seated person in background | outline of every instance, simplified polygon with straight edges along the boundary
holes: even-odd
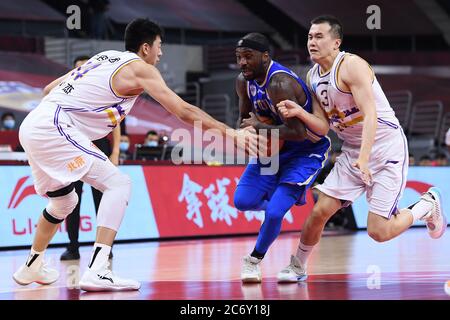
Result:
[[[148,147],[155,147],[159,146],[159,137],[157,132],[153,130],[149,130],[151,131],[148,131],[145,139],[144,142],[143,146]]]
[[[143,144],[136,145],[135,158],[137,160],[150,160],[157,161],[162,159],[163,153],[163,149],[165,148],[164,143],[161,143],[160,137],[155,130],[148,131]]]
[[[10,112],[6,112],[2,114],[1,119],[1,126],[0,131],[12,131],[17,130],[16,127],[16,123],[14,114]]]
[[[121,134],[120,143],[119,150],[120,148],[119,160],[122,164],[123,161],[132,159],[132,157],[129,151],[130,144],[130,140],[128,136],[128,135]]]
[[[16,122],[14,114],[10,112],[6,112],[1,115],[0,130],[1,139],[0,140],[0,152],[10,152],[15,151],[16,145],[19,144],[18,133],[16,126]]]
[[[435,162],[437,166],[448,166],[449,162],[446,154],[444,153],[439,153],[436,155],[436,159]]]
[[[424,155],[420,158],[419,165],[420,166],[431,166],[433,165],[433,161],[429,155]]]

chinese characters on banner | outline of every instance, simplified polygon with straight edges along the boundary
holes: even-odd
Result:
[[[143,168],[152,203],[160,237],[188,236],[193,235],[205,235],[257,233],[264,218],[264,211],[251,211],[241,212],[233,206],[233,196],[241,175],[244,170],[244,166],[217,167],[199,166],[159,166],[157,167],[147,167]],[[300,230],[313,205],[312,195],[309,190],[307,197],[307,205],[300,207],[295,207],[286,213],[281,230]]]

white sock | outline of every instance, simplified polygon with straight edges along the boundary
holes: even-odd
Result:
[[[306,268],[307,261],[309,256],[311,253],[314,247],[314,245],[310,246],[306,245],[301,242],[300,241],[296,254],[296,256],[300,261],[302,265],[302,266]]]
[[[111,246],[99,243],[95,243],[93,249],[90,261],[88,267],[93,270],[98,270],[103,268],[108,260],[111,249]]]
[[[26,262],[26,266],[32,269],[36,269],[41,264],[45,251],[45,250],[40,252],[36,251],[32,248],[31,248],[29,257],[28,258]]]
[[[412,208],[410,207],[407,208],[412,215],[415,222],[419,220],[429,213],[432,208],[433,208],[433,204],[431,202],[421,199],[415,204],[414,204]]]

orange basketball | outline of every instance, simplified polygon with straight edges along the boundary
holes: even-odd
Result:
[[[263,150],[260,151],[262,152],[258,154],[258,156],[263,157],[271,157],[273,154],[272,154],[273,150],[271,148],[271,135],[268,131],[267,136],[267,141],[268,139],[267,146],[267,153]],[[256,114],[257,119],[261,122],[270,125],[275,125],[275,122],[273,118],[258,115]],[[275,154],[279,152],[283,146],[284,142],[284,140],[279,139],[278,142],[278,147],[275,153],[274,154]]]

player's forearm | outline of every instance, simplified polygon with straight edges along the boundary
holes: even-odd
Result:
[[[280,125],[270,125],[260,122],[254,127],[259,133],[261,129],[267,130],[267,135],[268,137],[272,135],[271,131],[276,129],[279,136],[279,139],[283,140],[294,141],[302,141],[306,139],[306,131],[304,125],[300,123],[289,126],[285,125],[286,124]]]
[[[377,118],[375,110],[374,106],[372,111],[364,115],[363,125],[362,138],[362,142],[360,150],[359,158],[368,162],[370,157],[370,155],[375,138],[377,127]]]
[[[168,111],[173,114],[182,121],[186,123],[206,130],[209,129],[216,129],[223,135],[227,135],[227,129],[234,131],[233,129],[222,123],[216,120],[208,114],[199,108],[184,101],[166,86],[164,82],[152,82],[147,78],[148,82],[144,79],[142,82],[142,87]]]
[[[329,123],[323,119],[320,118],[313,114],[306,111],[302,108],[300,108],[296,110],[296,112],[297,118],[303,122],[309,130],[316,134],[317,135],[324,136],[328,133],[329,129]]]
[[[228,130],[234,130],[223,123],[216,120],[208,114],[202,110],[192,105],[186,103],[186,105],[183,109],[183,113],[179,115],[179,119],[191,125],[196,126],[200,126],[203,130],[214,129],[218,130],[222,135],[226,135]]]
[[[114,154],[119,154],[120,152],[120,142],[121,134],[120,125],[118,125],[113,129],[112,134],[112,143],[113,141],[112,152]]]

